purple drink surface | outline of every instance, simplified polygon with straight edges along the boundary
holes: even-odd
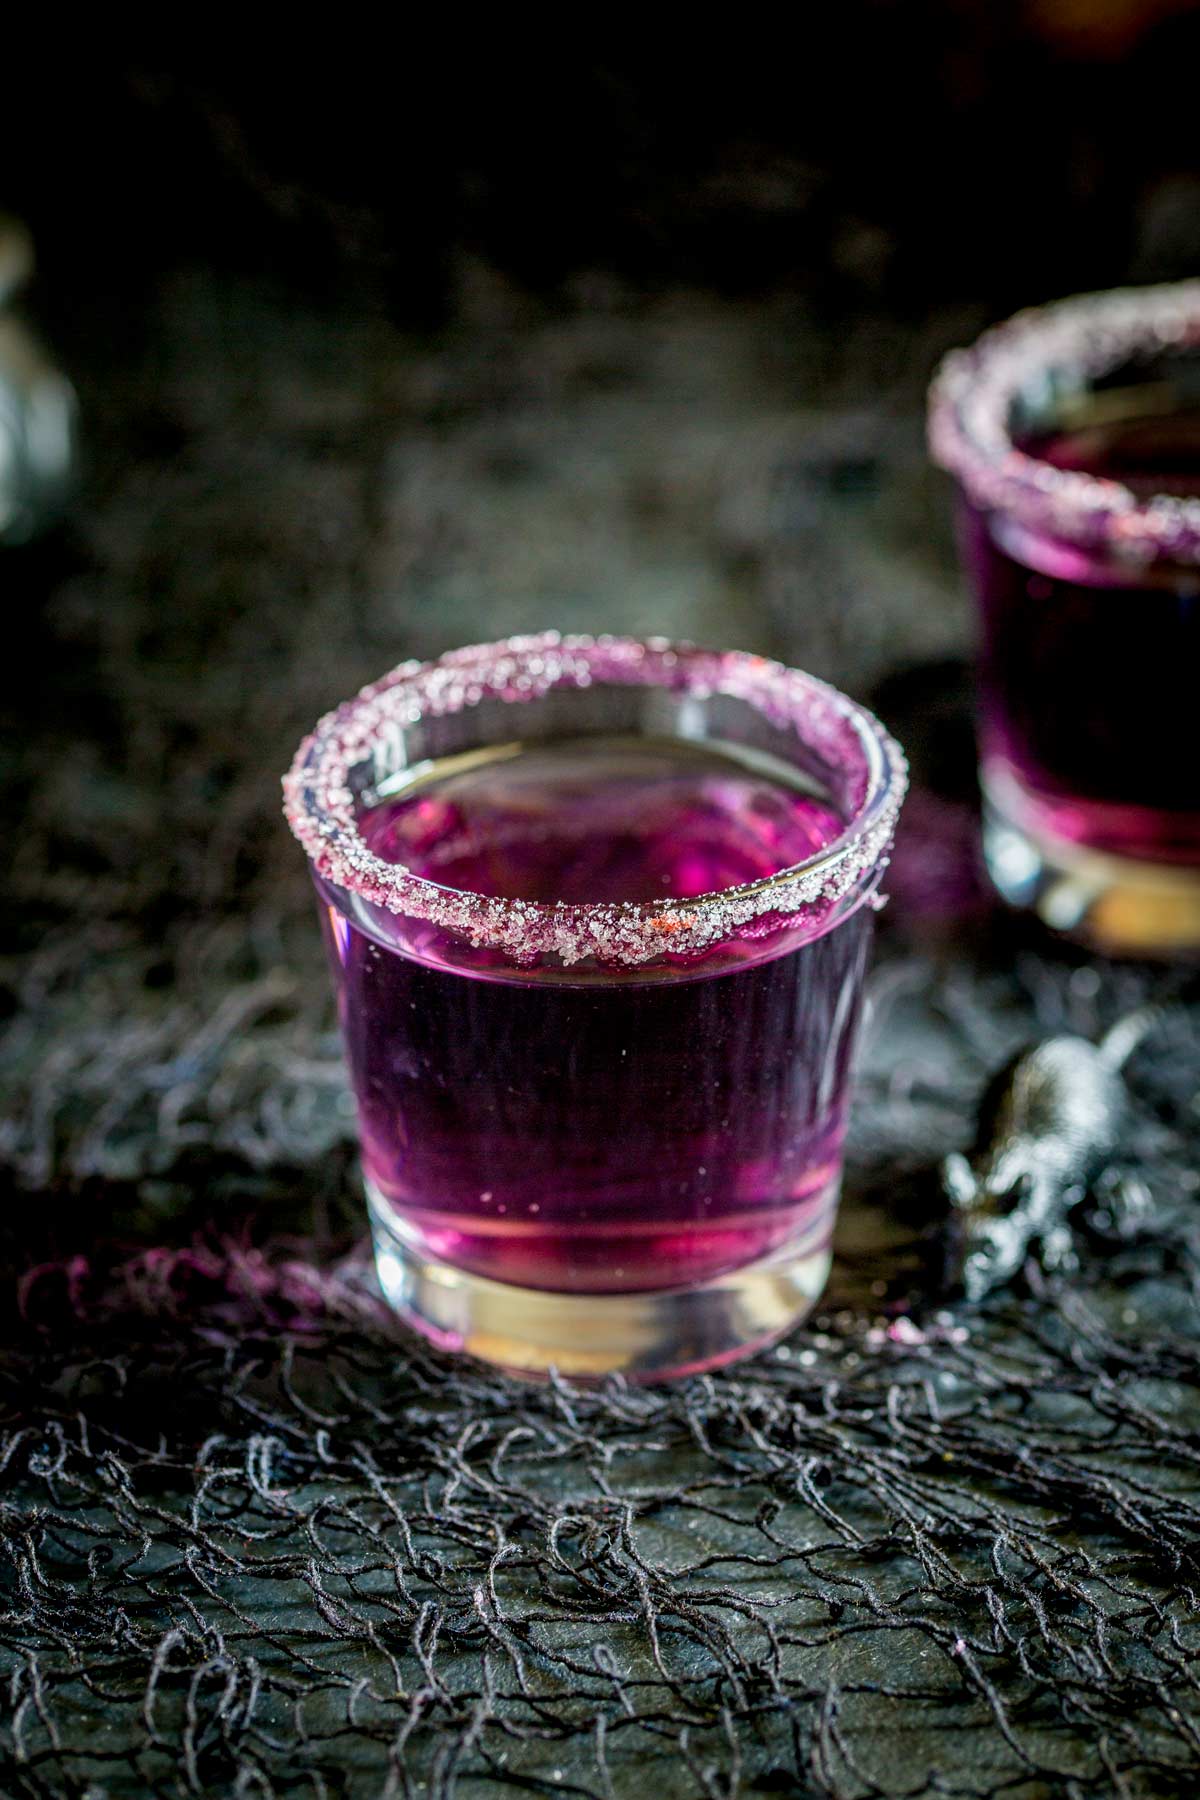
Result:
[[[811,856],[833,840],[843,828],[838,815],[817,793],[806,790],[798,770],[788,782],[785,767],[772,757],[763,772],[741,757],[685,741],[606,737],[500,747],[464,759],[457,773],[447,762],[432,780],[408,784],[408,792],[376,807],[359,821],[363,838],[374,852],[436,882],[502,898],[580,904],[692,897],[760,879]]]
[[[661,968],[497,970],[483,953],[443,961],[433,938],[369,935],[332,904],[324,910],[371,1194],[418,1253],[503,1282],[560,1291],[613,1294],[694,1285],[790,1245],[819,1250],[832,1230],[846,1117],[848,1074],[872,913],[862,904],[818,937],[783,931]],[[495,750],[433,766],[359,819],[372,850],[440,883],[515,900],[598,902],[694,896],[777,873],[830,843],[843,828],[836,810],[783,763],[676,740],[592,738]]]
[[[1145,861],[1186,865],[1200,863],[1200,778],[1194,758],[1194,674],[1200,655],[1200,572],[1156,565],[1136,573],[1064,542],[1022,530],[963,503],[963,554],[980,602],[981,759],[985,786],[1002,811],[1018,825],[1088,847]],[[1130,418],[1104,418],[1115,400],[1095,395],[1095,418],[1075,428],[1023,439],[1020,448],[1055,467],[1120,479],[1140,498],[1164,492],[1179,496],[1200,494],[1200,412],[1176,410]]]

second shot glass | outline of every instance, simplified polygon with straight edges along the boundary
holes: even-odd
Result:
[[[870,714],[820,681],[755,656],[624,639],[561,638],[552,634],[454,652],[428,665],[404,665],[325,719],[300,749],[286,784],[289,821],[311,860],[357,1104],[366,1190],[381,1286],[401,1315],[431,1340],[522,1372],[655,1377],[713,1367],[778,1336],[806,1314],[827,1278],[850,1093],[850,1069],[873,914],[906,778],[901,752]]]
[[[1171,955],[1200,948],[1200,765],[1195,752],[1196,681],[1200,662],[1200,282],[1083,296],[1020,314],[945,360],[930,391],[930,443],[933,456],[958,482],[961,553],[978,608],[980,757],[986,862],[999,893],[1053,927],[1111,953]]]

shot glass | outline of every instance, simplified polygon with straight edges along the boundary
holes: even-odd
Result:
[[[715,1367],[783,1334],[808,1311],[826,1282],[841,1170],[851,1060],[875,907],[906,779],[902,753],[871,715],[824,683],[759,657],[672,644],[548,634],[457,651],[428,664],[406,663],[325,718],[301,747],[285,783],[287,818],[312,862],[358,1114],[366,1192],[381,1288],[398,1312],[426,1338],[521,1373],[657,1378]]]
[[[958,479],[961,554],[979,616],[979,739],[986,861],[999,894],[1055,928],[1111,953],[1171,955],[1200,947],[1200,783],[1192,716],[1200,654],[1200,281],[1080,297],[1022,313],[943,362],[930,393],[930,442],[933,458]]]

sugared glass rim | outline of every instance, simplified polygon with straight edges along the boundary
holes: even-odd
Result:
[[[806,914],[818,922],[885,863],[908,778],[902,750],[872,714],[823,681],[765,658],[743,652],[714,652],[662,639],[544,633],[458,649],[430,662],[405,662],[322,719],[301,745],[283,784],[286,818],[318,875],[334,887],[396,914],[423,920],[525,963],[549,955],[569,966],[586,958],[633,966],[662,956],[695,953],[778,915],[791,924]],[[700,697],[725,695],[747,702],[778,727],[792,731],[831,766],[851,772],[853,816],[843,832],[813,857],[758,881],[689,899],[591,904],[545,903],[493,897],[444,886],[375,855],[359,832],[351,773],[421,718],[459,712],[484,700],[529,701],[561,688],[585,688],[597,684],[651,686]]]
[[[972,347],[951,352],[940,364],[929,394],[928,439],[932,459],[957,477],[970,500],[981,509],[1003,513],[1029,529],[1134,565],[1155,563],[1200,564],[1200,498],[1163,493],[1141,499],[1122,481],[1058,468],[1016,448],[1009,428],[1014,403],[1067,378],[1081,385],[1099,379],[1133,357],[1200,347],[1200,279],[1185,282],[1083,295],[1023,311],[983,334]]]

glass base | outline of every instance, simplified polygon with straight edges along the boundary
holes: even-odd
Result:
[[[378,1275],[386,1299],[409,1325],[440,1348],[465,1353],[518,1375],[545,1378],[552,1370],[576,1380],[593,1381],[617,1372],[633,1380],[652,1381],[705,1371],[747,1355],[783,1336],[807,1315],[823,1291],[831,1263],[829,1243],[786,1248],[765,1259],[696,1287],[623,1294],[589,1294],[529,1289],[487,1279],[423,1256],[403,1240],[388,1207],[367,1191]]]
[[[983,814],[983,850],[992,882],[1003,898],[1014,907],[1033,912],[1052,929],[1108,954],[1149,957],[1182,955],[1200,950],[1200,870],[1148,863],[1089,849],[1069,840],[1053,839],[1014,823],[986,796]]]

